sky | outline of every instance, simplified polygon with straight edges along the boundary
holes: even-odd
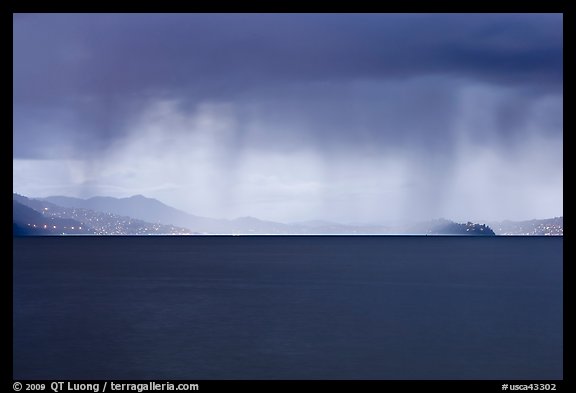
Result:
[[[443,218],[461,221],[519,220],[563,216],[563,18],[561,14],[14,14],[13,19],[13,191],[31,197],[63,195],[85,198],[100,195],[120,197],[142,194],[196,215],[220,218],[248,216],[284,222],[322,219],[347,223],[392,223]]]

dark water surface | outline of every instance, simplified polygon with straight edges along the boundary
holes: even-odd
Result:
[[[563,238],[527,237],[186,237],[70,237],[14,238],[14,379],[494,379],[562,379],[562,280]]]

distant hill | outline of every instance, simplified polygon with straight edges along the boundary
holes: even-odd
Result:
[[[127,198],[117,198],[101,196],[94,197],[87,199],[76,198],[63,196],[53,196],[40,199],[63,207],[72,208],[82,208],[137,218],[154,223],[156,222],[161,223],[169,219],[172,223],[179,220],[186,213],[166,205],[155,199],[145,197],[141,195],[137,195]]]
[[[141,195],[124,198],[117,198],[101,196],[94,197],[87,199],[76,198],[61,196],[51,196],[40,200],[48,202],[64,207],[71,208],[80,208],[123,216],[126,216],[152,223],[177,226],[187,228],[191,231],[195,232],[228,233],[228,220],[220,220],[196,216],[169,206],[155,199],[145,197]]]
[[[13,200],[13,235],[19,236],[40,235],[80,234],[90,234],[94,233],[92,229],[76,220],[70,219],[47,216],[15,200]]]
[[[24,205],[38,212],[42,212],[46,208],[56,208],[59,206],[48,202],[37,199],[34,199],[14,193],[13,194],[13,201],[16,201],[23,205]]]
[[[447,220],[441,219],[440,220],[436,220],[429,223],[429,229],[428,227],[425,234],[460,235],[492,236],[495,235],[494,231],[488,226],[484,224],[476,224],[471,222],[463,223],[458,223]]]
[[[173,234],[190,234],[189,229],[173,226],[147,222],[126,216],[117,215],[110,213],[81,208],[73,208],[63,207],[47,201],[31,199],[13,193],[13,199],[15,206],[13,215],[15,224],[18,224],[18,231],[23,222],[29,228],[43,227],[48,219],[54,222],[62,222],[62,231],[61,225],[55,224],[60,234],[77,234],[81,233],[115,235]],[[18,205],[23,206],[25,210],[21,209]],[[67,221],[70,224],[64,225]],[[78,229],[80,225],[82,229]]]
[[[563,236],[563,217],[553,217],[555,218],[543,219],[538,219],[522,221],[512,221],[508,220],[499,222],[494,222],[490,223],[497,235],[552,235]]]
[[[447,220],[430,223],[423,223],[416,228],[396,227],[391,227],[380,225],[348,225],[319,220],[288,224],[264,220],[253,217],[242,217],[230,220],[209,218],[193,215],[171,207],[155,199],[145,197],[141,195],[136,195],[128,198],[96,197],[85,199],[57,196],[48,197],[41,200],[70,208],[82,208],[130,217],[164,225],[176,225],[187,228],[196,233],[215,234],[392,234],[412,233],[423,234],[451,234],[474,235],[493,234],[490,230],[476,232],[474,227],[463,224],[457,224]]]
[[[253,217],[243,217],[230,220],[226,219],[217,219],[193,215],[167,205],[157,200],[139,195],[126,198],[96,197],[85,199],[60,196],[53,196],[41,199],[30,199],[14,194],[14,199],[38,211],[47,208],[50,214],[65,218],[71,218],[88,224],[98,233],[185,233],[208,234],[398,234],[463,235],[528,234],[562,234],[562,218],[516,222],[509,221],[482,224],[469,222],[459,223],[444,219],[440,219],[413,224],[388,226],[382,225],[350,225],[320,220],[299,222],[289,224],[263,220]]]
[[[98,196],[86,199],[58,196],[51,196],[40,200],[68,208],[81,208],[135,218],[149,222],[184,227],[195,233],[220,234],[270,234],[293,233],[294,228],[286,224],[262,220],[252,217],[243,217],[231,220],[210,218],[193,215],[169,206],[155,199],[145,197],[141,195],[137,195],[127,198],[118,198]]]

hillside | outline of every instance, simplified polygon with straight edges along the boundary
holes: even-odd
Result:
[[[193,215],[167,205],[157,200],[139,195],[126,198],[96,197],[85,199],[60,196],[55,196],[39,199],[32,199],[13,193],[15,232],[48,230],[56,225],[50,233],[78,233],[80,224],[86,233],[103,234],[289,234],[352,234],[461,235],[563,235],[563,217],[521,221],[508,221],[481,223],[459,223],[444,219],[440,219],[404,225],[398,224],[393,226],[377,225],[350,225],[327,221],[317,220],[290,223],[290,224],[264,220],[253,217],[242,217],[234,219],[217,219]],[[57,219],[67,219],[75,222],[63,222],[59,225],[53,222]],[[40,215],[35,215],[15,203],[26,206]],[[33,224],[42,226],[34,230]]]
[[[550,235],[563,236],[563,217],[553,217],[555,218],[543,219],[539,219],[520,221],[509,221],[509,220],[498,222],[494,222],[490,224],[498,235]]]
[[[60,206],[46,201],[40,200],[30,199],[14,193],[13,198],[15,204],[21,204],[39,215],[34,215],[28,211],[25,224],[35,229],[34,225],[44,225],[45,220],[71,220],[85,228],[90,228],[90,234],[113,235],[138,235],[161,234],[190,234],[189,230],[185,228],[148,222],[130,217],[117,215],[110,213],[81,208],[69,208]],[[68,225],[61,234],[76,234],[76,224],[73,230],[67,228],[73,225]],[[18,218],[22,224],[23,220],[17,217],[20,213],[15,208],[14,217],[14,222]]]
[[[13,235],[19,236],[36,235],[51,235],[74,234],[94,234],[93,230],[80,222],[69,218],[62,218],[45,215],[13,199]]]

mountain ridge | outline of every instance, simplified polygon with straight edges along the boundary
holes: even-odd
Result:
[[[86,232],[82,234],[126,235],[151,234],[190,234],[189,229],[155,223],[151,223],[124,215],[119,215],[82,208],[72,208],[64,207],[39,199],[32,199],[13,193],[13,220],[15,228],[21,226],[35,228],[42,225],[47,220],[73,220],[79,224],[66,226],[60,225],[58,234],[80,234],[77,229],[80,224]],[[22,210],[19,205],[27,208],[29,210]]]
[[[493,230],[490,226],[510,222],[506,221],[494,223],[476,224],[471,222],[459,223],[444,219],[438,219],[412,224],[390,226],[384,225],[352,225],[320,220],[315,220],[287,223],[283,223],[265,220],[249,216],[240,217],[233,219],[218,219],[193,215],[165,204],[157,199],[147,197],[139,194],[123,198],[118,198],[106,196],[97,196],[85,199],[65,196],[51,196],[43,198],[31,199],[14,194],[14,199],[25,198],[32,208],[41,209],[45,206],[64,209],[85,209],[125,218],[130,218],[135,221],[140,220],[157,225],[175,226],[196,234],[356,234],[400,234],[445,235],[455,234],[464,235],[480,235],[515,234],[511,233]],[[561,230],[557,231],[552,234],[562,234]]]
[[[40,212],[13,199],[13,235],[19,236],[42,235],[58,235],[67,233],[82,234],[95,234],[90,228],[74,219],[45,216]]]

